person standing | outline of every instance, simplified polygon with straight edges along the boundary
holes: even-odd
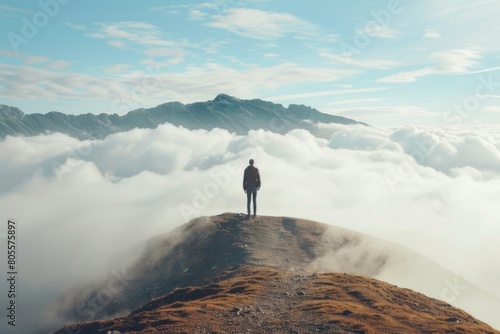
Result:
[[[249,166],[244,170],[243,184],[243,188],[247,196],[247,215],[249,218],[251,213],[250,208],[251,199],[253,199],[253,206],[254,218],[256,215],[257,204],[256,203],[257,191],[260,190],[261,184],[261,180],[259,170],[254,165],[254,160],[250,158],[249,162]]]

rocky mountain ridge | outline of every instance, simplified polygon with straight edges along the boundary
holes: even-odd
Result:
[[[128,315],[114,319],[88,322],[66,326],[54,334],[151,333],[173,333],[214,334],[221,333],[284,333],[289,334],[310,333],[363,334],[392,334],[471,333],[494,334],[500,333],[465,312],[445,303],[407,289],[403,289],[377,280],[359,276],[335,273],[304,275],[294,275],[267,268],[243,266],[225,273],[218,281],[202,286],[180,288],[164,296],[154,299]]]
[[[122,132],[137,128],[154,128],[161,124],[167,123],[192,129],[201,129],[210,130],[214,128],[221,128],[240,135],[244,135],[250,130],[262,129],[284,134],[294,129],[306,129],[314,133],[316,123],[359,124],[355,121],[347,118],[322,113],[315,109],[302,105],[290,105],[287,109],[281,105],[259,99],[243,100],[224,94],[219,94],[214,100],[187,104],[176,102],[165,103],[151,109],[138,109],[123,115],[102,113],[97,115],[90,113],[78,115],[67,115],[63,113],[53,111],[46,114],[26,114],[17,108],[4,105],[0,105],[0,140],[9,135],[33,136],[46,133],[60,132],[82,140],[89,139],[101,139],[112,133]]]

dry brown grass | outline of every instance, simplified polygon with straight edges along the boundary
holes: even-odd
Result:
[[[396,334],[405,333],[476,333],[495,334],[499,333],[466,313],[447,304],[407,289],[403,289],[373,279],[343,274],[327,274],[300,276],[265,268],[244,266],[236,270],[223,273],[228,278],[218,283],[204,286],[183,288],[151,301],[127,317],[78,325],[81,334],[117,331],[124,333],[320,333]],[[70,333],[69,327],[57,333]]]
[[[333,249],[339,249],[359,241],[359,235],[338,229],[336,242],[325,247],[323,237],[328,226],[315,222],[283,217],[262,217],[247,219],[241,215],[225,214],[213,217],[197,219],[179,228],[176,232],[153,239],[129,272],[133,278],[113,300],[103,308],[103,314],[123,314],[123,310],[136,309],[130,315],[114,319],[82,323],[61,329],[58,334],[73,333],[76,326],[81,334],[107,333],[113,331],[124,333],[334,333],[380,334],[403,333],[463,333],[500,334],[468,314],[445,303],[407,289],[402,289],[386,283],[365,277],[337,273],[298,275],[297,273],[309,273],[311,262]],[[348,263],[343,267],[336,268],[343,272],[360,273],[355,263]],[[364,273],[368,276],[377,271],[377,265],[386,260],[374,258],[375,263]]]

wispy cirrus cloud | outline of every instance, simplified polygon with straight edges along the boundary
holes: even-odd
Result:
[[[24,62],[30,64],[43,63],[48,61],[49,59],[49,58],[42,56],[29,56],[24,58]]]
[[[454,50],[436,52],[431,55],[431,58],[436,61],[436,71],[444,73],[456,73],[465,72],[477,64],[477,59],[481,58],[480,54],[477,51],[464,49],[458,49]]]
[[[205,19],[208,15],[207,13],[202,11],[198,9],[193,9],[189,14],[189,19],[192,20],[196,21]]]
[[[361,93],[374,92],[388,90],[390,87],[370,87],[368,88],[359,88],[345,89],[322,91],[318,91],[302,93],[285,95],[266,97],[266,99],[274,101],[286,100],[291,99],[299,99],[304,98],[325,96],[336,95],[354,94]]]
[[[37,65],[41,66],[47,69],[59,70],[68,67],[71,63],[71,62],[64,60],[54,60],[44,56],[23,56],[22,58],[24,63],[31,65],[29,66]]]
[[[265,40],[270,40],[282,38],[292,35],[299,36],[309,36],[314,33],[317,29],[315,25],[291,14],[287,13],[279,13],[247,8],[233,8],[225,11],[220,15],[215,15],[212,22],[207,23],[208,26],[227,30],[235,34],[249,38]]]
[[[471,16],[475,16],[477,13],[484,14],[488,14],[493,8],[499,9],[500,5],[497,0],[477,0],[473,2],[465,0],[445,0],[435,4],[439,6],[441,10],[437,11],[431,10],[429,16],[430,17],[436,19],[447,19],[451,17],[456,18],[463,20],[469,20]]]
[[[467,73],[470,69],[472,67],[478,64],[477,60],[481,58],[480,54],[476,50],[460,49],[454,49],[456,50],[451,50],[432,53],[430,59],[434,65],[410,71],[400,72],[378,80],[378,82],[387,82],[398,83],[413,82],[422,77],[435,74],[440,74]]]
[[[334,112],[347,117],[361,118],[365,119],[378,118],[388,116],[403,116],[407,117],[416,116],[435,116],[436,114],[424,109],[424,108],[413,106],[372,106],[368,107],[356,107],[337,109]]]
[[[500,9],[500,2],[496,0],[478,0],[473,2],[465,0],[444,0],[440,1],[424,0],[411,3],[412,16],[420,18],[414,22],[418,26],[420,21],[422,24],[418,29],[425,32],[423,34],[427,45],[430,39],[439,39],[439,44],[435,45],[442,50],[451,49],[460,49],[468,46],[473,45],[489,52],[498,52],[500,47],[497,41],[498,21],[494,13],[498,13]]]
[[[168,62],[162,62],[148,60],[147,63],[155,63],[159,66],[169,64],[182,62],[187,54],[185,49],[196,47],[194,44],[184,40],[175,40],[166,38],[164,32],[156,26],[145,22],[123,21],[122,22],[102,23],[95,24],[93,28],[86,28],[86,36],[92,38],[105,40],[109,46],[121,49],[133,49],[151,58],[170,58]],[[70,25],[73,29],[80,30],[80,26],[76,26]]]
[[[4,5],[0,5],[0,9],[1,11],[10,13],[15,14],[33,14],[33,11],[31,10],[27,10],[27,9],[15,6]]]
[[[341,63],[355,66],[360,67],[376,69],[390,69],[399,66],[400,64],[399,62],[391,60],[377,59],[356,59],[353,57],[346,57],[335,54],[323,52],[318,55],[336,63]]]
[[[209,15],[209,11],[217,10],[218,8],[217,4],[213,3],[200,3],[202,4],[197,4],[192,6],[189,8],[188,17],[191,20],[197,21],[206,19]]]
[[[368,28],[362,29],[360,28],[356,30],[357,34],[365,34],[372,38],[391,39],[398,37],[398,31],[393,28],[389,26],[385,25],[379,25],[381,24],[377,25],[373,25]]]
[[[15,52],[11,50],[1,49],[0,50],[0,57],[2,57],[14,59],[21,58],[23,54]]]
[[[149,23],[128,21],[122,21],[124,22],[104,23],[98,23],[97,28],[92,32],[87,33],[87,37],[102,39],[119,41],[127,44],[149,46],[170,46],[178,44],[172,40],[164,39],[163,36],[163,32],[155,26]]]
[[[67,68],[70,64],[71,66],[71,62],[63,60],[56,60],[58,61],[54,61],[48,64],[47,67],[48,69],[59,70]]]
[[[441,34],[438,30],[434,29],[426,29],[424,34],[423,37],[425,39],[442,39],[442,35]]]
[[[111,107],[115,101],[120,100],[127,102],[127,110],[108,110],[112,112],[129,111],[133,109],[149,105],[151,101],[162,101],[175,100],[185,102],[194,102],[211,98],[222,92],[245,98],[253,98],[261,96],[262,92],[273,90],[278,90],[289,85],[304,84],[315,82],[333,82],[355,72],[347,70],[339,70],[326,67],[307,67],[292,63],[284,63],[273,66],[253,66],[242,70],[215,63],[208,63],[201,67],[190,67],[178,72],[161,72],[152,67],[152,73],[141,71],[118,73],[119,70],[127,70],[122,66],[112,69],[114,75],[107,77],[97,77],[92,75],[65,71],[50,70],[31,66],[20,66],[0,64],[0,84],[3,88],[0,92],[0,98],[24,100],[28,97],[32,99],[56,99],[62,97],[73,99],[97,99],[101,101],[107,101]],[[141,89],[141,98],[137,99],[134,93],[137,89]],[[143,84],[147,79],[147,85]]]
[[[126,72],[131,68],[131,65],[129,64],[118,64],[116,65],[115,65],[104,67],[104,72],[114,74]]]
[[[500,106],[495,105],[493,106],[487,106],[483,107],[483,110],[488,113],[495,113],[500,114]],[[500,98],[500,97],[496,97],[499,98]]]
[[[126,46],[130,47],[135,46],[140,46],[149,48],[170,47],[186,47],[194,45],[186,41],[182,41],[165,38],[165,33],[161,29],[154,25],[145,22],[123,21],[122,22],[98,23],[92,28],[88,28],[85,30],[90,31],[85,35],[92,38],[107,40],[110,45],[122,48],[122,47]]]
[[[364,103],[368,103],[373,102],[380,101],[383,99],[379,98],[360,98],[356,99],[351,99],[335,101],[335,102],[326,103],[326,105],[331,105],[329,106],[336,105],[355,104]]]
[[[344,101],[333,102],[327,104],[321,109],[323,112],[363,121],[373,126],[383,125],[398,126],[402,124],[415,124],[426,125],[442,123],[442,116],[438,113],[430,111],[423,107],[408,105],[391,105],[383,99],[368,99],[364,102],[344,103]],[[358,99],[362,101],[364,99]]]
[[[75,24],[71,22],[67,22],[66,25],[68,27],[72,29],[77,30],[83,31],[87,30],[87,28],[85,24]]]

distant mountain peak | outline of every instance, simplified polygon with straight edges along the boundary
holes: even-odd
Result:
[[[19,119],[23,118],[24,114],[21,110],[15,107],[4,105],[0,105],[0,118],[12,118]]]
[[[114,114],[101,114],[88,113],[80,115],[69,115],[58,112],[51,112],[44,115],[40,114],[25,114],[16,107],[0,106],[0,140],[8,135],[33,136],[48,133],[63,133],[82,140],[91,139],[102,139],[113,133],[128,131],[135,128],[155,128],[161,124],[167,123],[193,130],[198,129],[211,130],[215,128],[220,128],[239,135],[245,135],[251,130],[263,130],[277,132],[283,134],[295,129],[303,129],[315,134],[318,129],[316,124],[321,123],[356,124],[364,124],[348,118],[323,113],[313,108],[300,105],[291,105],[285,109],[283,105],[257,99],[249,100],[244,100],[225,94],[218,94],[213,101],[199,102],[185,105],[179,102],[169,102],[150,109],[139,108],[121,116]]]
[[[221,93],[215,97],[213,101],[216,102],[231,102],[231,103],[240,101],[240,99],[234,97],[227,94]]]

